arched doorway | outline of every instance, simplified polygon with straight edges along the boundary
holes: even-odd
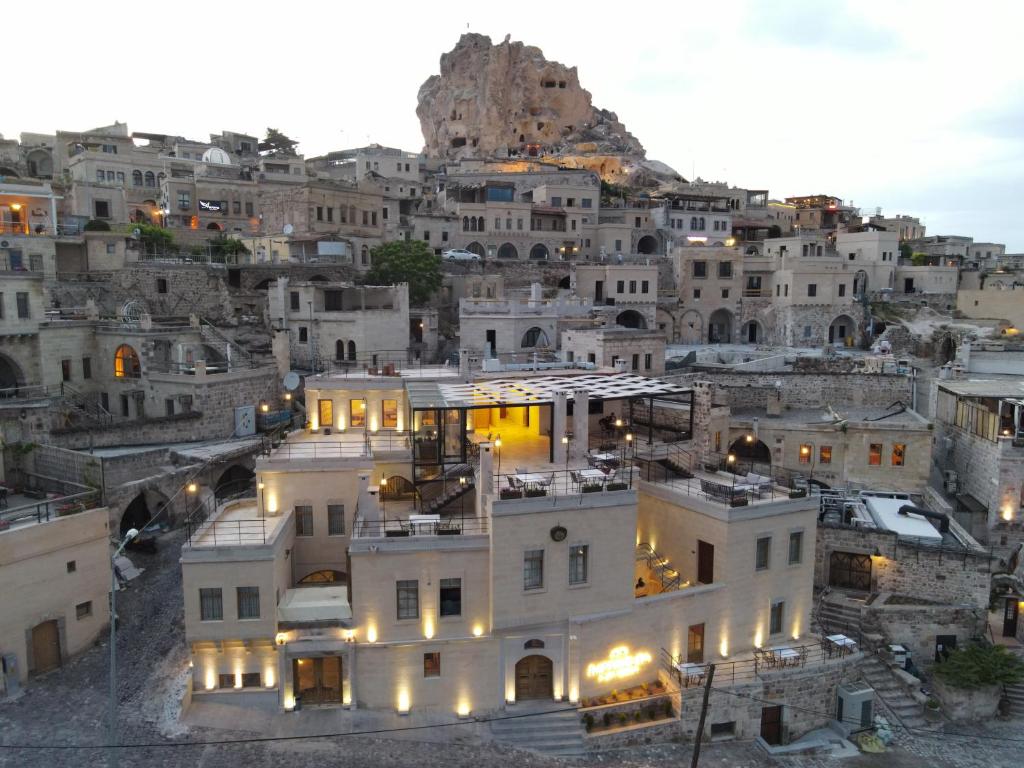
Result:
[[[744,325],[741,332],[741,337],[743,341],[754,344],[763,341],[760,327],[757,321],[750,320]]]
[[[486,252],[483,245],[476,241],[474,241],[467,246],[466,250],[479,256],[484,257]]]
[[[546,699],[553,699],[553,663],[549,658],[539,655],[530,655],[519,660],[515,666],[515,679],[516,701]]]
[[[120,524],[120,532],[122,537],[126,534],[128,530],[134,528],[140,531],[148,524],[153,515],[146,500],[144,493],[140,493],[132,500],[126,508],[122,516]]]
[[[695,310],[687,310],[682,316],[680,322],[680,343],[691,345],[702,343],[704,336],[704,322],[700,313]]]
[[[731,313],[725,309],[717,309],[710,315],[708,326],[708,343],[732,343],[732,332],[733,318]]]
[[[356,345],[354,341],[350,340],[347,345],[348,357],[348,361],[355,361],[357,354]]]
[[[646,329],[647,325],[643,315],[635,310],[630,309],[622,312],[616,318],[616,324],[625,328],[642,329]]]
[[[209,230],[219,231],[223,231],[223,226],[218,223],[212,222],[207,225],[206,229]]]
[[[15,391],[23,382],[23,377],[19,366],[11,359],[5,355],[0,355],[0,396],[5,397],[15,396]]]
[[[141,378],[141,364],[137,353],[130,345],[124,344],[119,346],[115,352],[114,369],[114,374],[115,378]]]
[[[846,345],[851,344],[855,334],[856,329],[855,322],[847,315],[840,315],[832,321],[829,327],[828,334],[828,342]],[[850,339],[849,343],[846,339]]]
[[[658,251],[658,241],[653,235],[644,235],[638,240],[637,247],[637,253],[647,255],[656,254]]]
[[[255,477],[254,471],[236,463],[224,471],[215,485],[215,499],[220,500],[232,496],[236,496],[252,488]]]
[[[571,280],[569,275],[567,275],[559,280],[558,287],[561,289],[565,289],[567,290],[571,288]]]
[[[345,341],[341,339],[337,339],[335,343],[335,361],[340,362],[346,360],[346,354],[345,352],[346,348]]]
[[[548,337],[544,330],[535,326],[527,330],[522,339],[521,346],[523,348],[546,347],[550,346]]]
[[[340,584],[347,584],[347,573],[330,569],[325,569],[312,572],[300,579],[298,583],[302,585],[313,586],[318,586]]]
[[[504,243],[498,248],[497,257],[500,259],[514,259],[518,258],[518,252],[515,246],[510,243]]]
[[[263,280],[259,282],[253,286],[253,290],[269,290],[270,285],[272,281],[268,278]]]
[[[548,249],[544,244],[538,243],[531,248],[530,255],[530,259],[539,260],[547,260],[549,257],[549,253]]]
[[[381,489],[381,498],[387,501],[411,501],[415,499],[416,491],[415,485],[408,479],[399,475],[394,475],[386,479]]]
[[[734,440],[729,447],[729,453],[737,457],[739,462],[753,462],[767,464],[771,464],[771,454],[768,446],[752,434],[748,434]]]

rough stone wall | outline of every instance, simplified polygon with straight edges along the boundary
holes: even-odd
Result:
[[[988,605],[991,573],[989,554],[985,551],[957,553],[939,551],[897,542],[896,534],[886,531],[874,531],[819,524],[816,535],[815,562],[815,587],[825,587],[828,583],[828,569],[831,552],[838,551],[871,554],[877,549],[882,557],[872,557],[872,592],[921,597],[934,602],[950,605],[966,605],[982,611]]]
[[[461,157],[508,156],[508,148],[537,143],[547,148],[564,146],[592,153],[624,152],[642,157],[644,150],[612,113],[593,107],[590,93],[582,88],[575,68],[545,59],[539,48],[506,39],[495,46],[487,35],[463,34],[452,50],[440,58],[440,74],[429,77],[419,89],[417,111],[429,156],[455,158]]]
[[[883,407],[898,399],[909,405],[911,401],[912,380],[908,377],[888,374],[865,374],[831,373],[809,374],[790,372],[740,373],[725,371],[704,370],[700,372],[665,376],[673,382],[684,385],[701,380],[710,382],[715,388],[715,401],[745,408],[766,408],[769,396],[775,394],[775,381],[781,381],[782,400],[785,407],[796,408],[818,408],[830,403],[839,410],[844,406],[860,406]]]
[[[892,605],[884,603],[878,606],[872,605],[866,609],[863,624],[865,630],[881,634],[891,643],[901,643],[910,649],[914,664],[920,669],[928,669],[934,665],[936,637],[942,635],[956,635],[958,647],[964,647],[973,638],[984,632],[985,609],[962,606],[936,605]]]

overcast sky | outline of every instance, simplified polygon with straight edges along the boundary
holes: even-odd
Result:
[[[467,28],[500,41],[505,35],[541,47],[547,57],[578,67],[581,84],[593,94],[595,105],[613,110],[653,157],[682,173],[770,191],[773,197],[815,193],[834,194],[863,208],[921,216],[931,234],[961,234],[1008,244],[1010,252],[1024,251],[1024,70],[1020,53],[1024,2],[955,1],[807,2],[802,1],[539,4],[469,2],[413,3],[286,2],[144,4],[109,0],[98,17],[79,3],[42,2],[33,4],[33,15],[53,21],[43,34],[5,35],[6,86],[23,94],[0,107],[0,132],[11,138],[24,131],[82,130],[120,120],[136,131],[169,133],[200,139],[223,129],[260,134],[271,125],[298,139],[306,156],[374,141],[417,151],[424,145],[415,111],[417,89]]]

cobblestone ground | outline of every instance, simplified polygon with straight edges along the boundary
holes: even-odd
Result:
[[[367,736],[235,744],[147,747],[181,740],[206,741],[254,738],[253,732],[193,728],[187,731],[176,724],[172,703],[186,662],[182,625],[179,556],[182,532],[164,535],[157,553],[132,553],[132,560],[146,572],[117,596],[122,630],[118,640],[121,741],[130,746],[121,752],[120,764],[126,768],[306,768],[379,766],[383,768],[452,768],[490,766],[542,768],[565,765],[560,761],[459,739],[440,741],[435,733],[419,738],[417,732],[389,738]],[[99,745],[106,741],[108,647],[104,641],[61,669],[36,680],[21,699],[0,705],[0,745]],[[769,759],[749,742],[706,745],[700,759],[701,768],[763,768],[1017,768],[1023,764],[1018,743],[993,740],[995,736],[1024,740],[1024,721],[948,728],[971,736],[901,735],[889,753],[838,760],[815,756]],[[618,766],[625,768],[677,768],[690,764],[691,746],[669,743],[601,752],[575,763],[583,768]],[[0,749],[0,768],[89,768],[106,765],[106,753],[100,749],[50,750]]]

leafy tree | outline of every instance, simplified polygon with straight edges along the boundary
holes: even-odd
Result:
[[[945,660],[935,667],[935,674],[951,685],[962,688],[976,688],[996,684],[1011,684],[1024,681],[1024,662],[1012,654],[1004,647],[975,643],[964,648],[952,651]]]
[[[409,300],[412,305],[425,305],[440,288],[442,283],[441,258],[435,254],[426,242],[418,240],[400,240],[379,245],[371,250],[371,269],[365,274],[364,283],[368,284],[387,285],[404,282],[409,284]]]
[[[908,260],[912,259],[913,253],[912,246],[911,248],[910,244],[904,241],[900,243],[899,247],[900,251],[900,256],[902,260]]]
[[[296,153],[295,148],[298,144],[298,142],[290,138],[277,129],[268,127],[266,139],[259,143],[258,148],[262,153],[269,154],[278,153],[284,155],[294,156]]]
[[[210,247],[211,259],[220,263],[227,261],[227,257],[236,257],[241,254],[249,254],[250,251],[242,241],[236,238],[229,238],[222,236],[209,240]]]
[[[132,227],[139,232],[138,238],[143,248],[143,252],[150,255],[167,253],[173,248],[173,235],[169,230],[152,224],[140,223]]]
[[[928,255],[924,253],[912,253],[911,257],[911,261],[913,266],[925,266],[928,260]]]
[[[769,226],[768,231],[768,238],[778,238],[782,236],[782,231],[780,226],[774,224]]]

